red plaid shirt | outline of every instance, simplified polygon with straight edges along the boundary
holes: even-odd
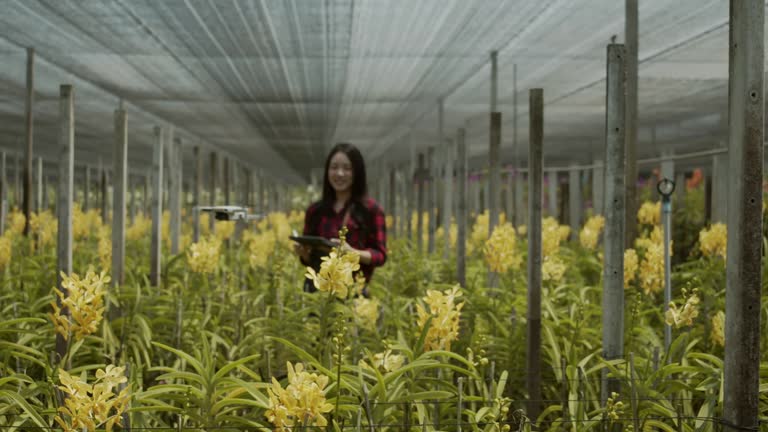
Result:
[[[384,210],[372,198],[364,198],[363,203],[369,215],[366,231],[368,235],[358,221],[350,214],[346,223],[348,230],[346,240],[349,245],[356,249],[369,251],[371,255],[371,264],[359,264],[367,282],[370,281],[374,268],[383,265],[386,260],[386,230]],[[332,209],[322,205],[317,201],[306,210],[303,234],[321,236],[329,239],[337,237],[349,205],[345,205],[338,213]]]

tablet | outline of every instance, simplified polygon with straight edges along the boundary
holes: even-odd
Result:
[[[323,247],[332,248],[336,246],[336,244],[325,238],[320,236],[304,235],[299,236],[289,236],[290,239],[304,245],[315,247]]]

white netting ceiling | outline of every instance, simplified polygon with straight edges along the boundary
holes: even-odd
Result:
[[[512,135],[513,65],[517,64],[517,87],[519,155],[526,159],[528,88],[545,88],[545,157],[552,163],[588,162],[602,151],[605,95],[605,47],[614,35],[622,43],[624,28],[624,1],[614,0],[295,0],[132,0],[62,1],[0,0],[0,147],[22,148],[26,47],[36,48],[36,150],[55,157],[59,84],[76,85],[77,161],[111,160],[112,113],[121,97],[129,113],[130,164],[140,167],[151,160],[152,126],[164,122],[173,124],[186,145],[202,144],[225,152],[239,162],[291,181],[306,179],[311,170],[321,165],[327,148],[338,140],[359,144],[370,161],[406,162],[412,145],[420,150],[438,142],[437,100],[445,98],[445,136],[451,138],[458,127],[467,127],[473,165],[481,167],[487,154],[491,50],[499,50],[499,111],[503,111],[503,163],[511,161]],[[663,146],[678,149],[713,147],[721,140],[721,114],[727,105],[728,3],[721,0],[644,0],[640,2],[639,97],[640,157],[657,155]]]

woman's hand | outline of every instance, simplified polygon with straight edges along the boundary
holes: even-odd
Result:
[[[307,245],[304,245],[297,243],[294,246],[294,252],[300,257],[303,262],[308,262],[310,257],[311,247]]]

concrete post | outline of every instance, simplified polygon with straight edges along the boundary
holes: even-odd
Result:
[[[514,179],[514,183],[515,195],[514,200],[516,209],[514,215],[515,226],[516,228],[527,223],[524,195],[525,180],[524,175],[520,170],[515,172]]]
[[[131,177],[128,176],[127,186],[129,193],[129,203],[128,205],[129,209],[128,214],[129,212],[129,223],[131,226],[135,223],[136,209],[136,189],[135,184],[131,181]]]
[[[389,171],[389,187],[388,202],[387,206],[389,207],[388,212],[392,217],[393,222],[391,229],[392,233],[396,233],[399,220],[397,211],[396,202],[396,171],[394,167],[391,167]]]
[[[423,222],[423,216],[425,205],[425,201],[426,175],[425,176],[426,169],[424,159],[425,158],[424,153],[418,153],[418,167],[415,175],[415,179],[417,187],[417,250],[421,253],[424,251],[423,246],[423,235],[424,231]]]
[[[728,198],[730,189],[729,184],[730,180],[729,175],[729,154],[718,154],[713,157],[713,169],[711,210],[712,222],[717,222],[724,223],[727,221],[728,209]]]
[[[99,164],[100,180],[101,207],[102,223],[106,224],[108,221],[108,201],[107,178],[107,174],[100,160]]]
[[[633,244],[637,233],[637,212],[638,208],[637,187],[638,172],[636,151],[638,131],[638,6],[638,0],[625,0],[625,12],[626,16],[625,23],[626,77],[625,119],[626,123],[626,161],[625,200],[626,206],[625,237],[627,244]]]
[[[593,161],[594,167],[592,173],[592,199],[593,211],[595,215],[602,215],[604,212],[604,188],[605,184],[604,167],[604,163],[602,159],[597,159]]]
[[[513,192],[511,199],[511,215],[508,215],[508,220],[513,221],[514,225],[517,227],[523,224],[523,219],[522,214],[524,210],[522,202],[522,183],[523,178],[520,172],[520,162],[518,153],[517,102],[517,65],[513,63],[513,90],[512,147],[512,174],[511,178],[514,183]],[[517,183],[521,183],[520,187],[517,186]],[[512,182],[509,186],[512,187]]]
[[[554,171],[550,171],[548,174],[548,215],[552,217],[557,218],[558,214],[558,173]]]
[[[202,180],[203,174],[203,160],[199,145],[194,147],[193,152],[195,163],[195,170],[193,192],[193,208],[201,205]],[[198,211],[193,211],[193,241],[198,242],[200,238],[200,215]]]
[[[427,184],[427,209],[429,217],[428,224],[428,238],[427,253],[432,254],[435,250],[435,235],[437,226],[437,222],[436,218],[437,214],[437,188],[438,170],[436,161],[435,148],[433,146],[428,148],[428,160],[429,178]]]
[[[155,146],[153,150],[153,161],[152,168],[153,172],[152,199],[152,225],[150,259],[150,284],[156,287],[160,287],[162,246],[163,185],[164,158],[165,132],[164,128],[157,126],[154,128],[155,138]]]
[[[179,138],[173,138],[172,131],[169,134],[167,143],[169,147],[170,162],[169,167],[170,189],[169,198],[170,222],[169,231],[171,239],[170,255],[176,255],[180,252],[181,222],[182,198],[183,194],[182,189],[182,167],[183,163],[182,154],[182,146]]]
[[[90,173],[90,168],[89,164],[84,166],[85,174],[84,189],[84,194],[82,208],[82,212],[87,212],[89,208],[89,200],[91,180]]]
[[[607,91],[606,124],[605,209],[603,296],[602,304],[603,316],[603,358],[609,360],[620,359],[623,355],[624,305],[623,259],[625,243],[625,184],[626,177],[625,169],[626,123],[625,119],[626,51],[622,44],[610,44],[607,49]],[[602,401],[606,401],[613,391],[619,393],[619,381],[615,378],[607,379],[607,370],[603,370],[602,389]]]
[[[144,214],[151,217],[151,200],[149,195],[150,187],[150,175],[148,174],[143,177],[143,206]]]
[[[527,368],[526,381],[528,396],[527,416],[533,419],[537,418],[541,410],[542,395],[541,388],[541,298],[542,278],[541,269],[543,260],[542,253],[542,192],[543,156],[543,89],[531,89],[529,99],[530,108],[529,147],[529,199],[528,212],[530,220],[528,228],[528,259],[527,274],[528,278],[527,335]]]
[[[675,202],[673,203],[676,207],[680,207],[684,204],[684,200],[686,189],[686,178],[684,172],[677,172],[675,175],[675,182],[676,186],[675,190],[674,195]]]
[[[582,204],[583,202],[581,190],[581,171],[572,165],[569,171],[569,220],[571,228],[571,238],[576,241],[578,238],[582,223]]]
[[[47,211],[50,207],[49,204],[49,191],[48,187],[49,177],[45,176],[43,178],[43,187],[42,208]]]
[[[0,154],[0,236],[4,234],[8,208],[7,177],[6,152],[3,150]]]
[[[230,192],[231,190],[230,184],[231,186],[230,166],[228,157],[222,157],[223,169],[223,177],[222,181],[223,185],[224,203],[226,205],[232,205]]]
[[[267,214],[266,204],[265,199],[266,201],[266,187],[264,175],[261,170],[258,175],[258,201],[259,211],[263,214]]]
[[[113,167],[113,206],[112,229],[112,286],[119,286],[124,284],[126,213],[126,188],[128,177],[128,168],[127,157],[128,153],[127,120],[127,113],[121,109],[117,109],[114,116],[115,137]]]
[[[57,286],[60,291],[66,295],[68,290],[62,285],[61,273],[72,274],[72,247],[73,241],[72,230],[74,179],[74,88],[69,85],[61,85],[60,90],[59,119],[59,134],[58,138],[59,156],[59,173],[57,185],[57,265],[56,270]],[[67,343],[61,335],[56,334],[56,351],[60,361],[64,357],[67,351]],[[57,303],[61,308],[61,302],[57,295]]]
[[[217,166],[217,162],[216,153],[212,152],[210,154],[209,177],[209,206],[216,206],[216,186]],[[209,230],[212,235],[215,231],[215,219],[210,214],[209,219]]]
[[[490,116],[489,174],[488,183],[488,194],[486,198],[487,206],[489,210],[489,237],[499,222],[500,204],[499,206],[500,192],[500,157],[501,135],[501,125],[502,117],[500,112],[492,112]]]
[[[43,161],[41,157],[37,157],[37,165],[36,169],[37,185],[35,197],[35,212],[41,212],[43,209],[42,199],[43,197]]]
[[[467,157],[465,137],[465,129],[461,128],[457,131],[456,139],[457,153],[457,181],[458,203],[458,210],[456,215],[457,223],[457,281],[462,287],[466,287],[466,249],[467,227],[468,218],[467,213]]]
[[[450,231],[452,216],[454,188],[453,179],[453,161],[455,156],[453,143],[449,141],[445,141],[444,145],[445,149],[444,158],[443,187],[442,221],[444,236],[443,257],[448,260],[451,250],[450,239]]]
[[[27,48],[26,88],[25,134],[26,142],[25,149],[24,180],[23,211],[26,219],[23,233],[26,237],[29,235],[32,205],[32,180],[33,158],[33,145],[34,103],[34,64],[35,52],[34,48]]]
[[[723,430],[727,432],[764,429],[758,421],[759,408],[761,319],[762,257],[762,208],[763,148],[765,121],[764,108],[764,30],[765,8],[763,0],[730,0],[729,98],[729,170],[732,175],[729,183],[727,227],[728,233],[724,382]]]

